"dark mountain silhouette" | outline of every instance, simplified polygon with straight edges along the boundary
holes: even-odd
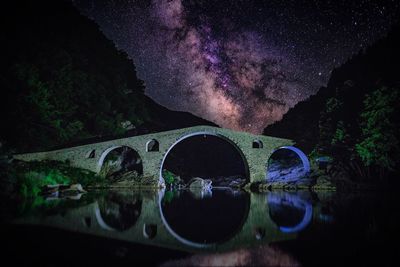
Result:
[[[327,87],[323,87],[314,95],[304,101],[300,102],[286,113],[281,120],[265,128],[263,134],[288,138],[295,140],[298,146],[308,153],[320,142],[320,129],[319,124],[324,123],[324,118],[320,116],[325,112],[327,100],[331,98],[336,98],[341,103],[340,114],[337,118],[327,118],[334,120],[342,120],[348,127],[353,136],[357,136],[357,131],[360,131],[359,127],[360,113],[363,107],[363,103],[365,96],[378,88],[384,87],[395,88],[399,88],[400,74],[400,24],[396,23],[385,37],[375,43],[364,51],[360,51],[341,66],[333,70],[329,81]]]
[[[1,144],[20,151],[28,151],[45,149],[61,144],[79,143],[83,140],[97,140],[111,137],[141,134],[199,125],[216,125],[189,113],[172,111],[158,104],[144,94],[145,88],[144,83],[137,77],[134,64],[124,52],[117,50],[113,42],[106,38],[96,23],[79,13],[70,1],[14,1],[8,5],[3,7],[0,22],[2,41],[0,68],[0,84],[1,88],[0,115],[2,126],[0,137]]]

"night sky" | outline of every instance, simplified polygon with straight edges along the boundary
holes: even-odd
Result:
[[[222,127],[256,133],[261,133],[265,126],[281,118],[284,113],[298,102],[317,92],[320,87],[326,85],[332,69],[343,63],[350,57],[386,34],[390,27],[400,16],[400,1],[381,1],[377,4],[369,0],[348,1],[344,0],[320,1],[303,0],[285,1],[258,0],[228,1],[185,0],[122,1],[76,0],[75,4],[82,13],[95,21],[108,38],[113,40],[117,48],[126,51],[136,66],[139,78],[145,81],[147,95],[170,109],[187,111],[216,123]]]

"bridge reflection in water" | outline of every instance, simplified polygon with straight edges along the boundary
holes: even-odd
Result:
[[[219,189],[214,189],[211,195],[201,198],[189,191],[160,191],[156,192],[142,191],[122,191],[90,192],[77,201],[67,200],[62,210],[59,214],[53,212],[45,216],[30,215],[19,219],[15,223],[50,226],[66,230],[121,240],[185,251],[193,252],[201,250],[210,251],[225,251],[296,238],[297,234],[308,227],[313,220],[318,220],[321,206],[324,198],[330,198],[326,195],[317,197],[309,192],[270,192],[263,194],[256,194],[244,192]],[[70,208],[64,209],[68,204],[72,204]]]

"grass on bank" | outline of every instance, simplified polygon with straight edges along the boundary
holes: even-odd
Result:
[[[68,185],[77,183],[81,184],[84,188],[89,185],[96,183],[105,183],[105,179],[90,171],[78,168],[71,167],[68,163],[57,161],[35,161],[31,162],[19,162],[13,165],[9,175],[14,175],[17,180],[17,189],[21,198],[34,198],[40,196],[41,188],[46,185],[52,185],[59,184]]]

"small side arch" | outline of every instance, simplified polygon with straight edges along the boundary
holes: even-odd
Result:
[[[91,149],[93,150],[88,151],[85,157],[85,158],[89,159],[90,158],[95,158],[96,152],[95,154],[96,150],[95,149]]]
[[[263,148],[263,145],[262,141],[261,141],[257,139],[253,140],[252,144],[252,148],[259,149]]]
[[[146,152],[155,152],[159,151],[159,143],[156,139],[153,139],[149,140],[146,144]]]

